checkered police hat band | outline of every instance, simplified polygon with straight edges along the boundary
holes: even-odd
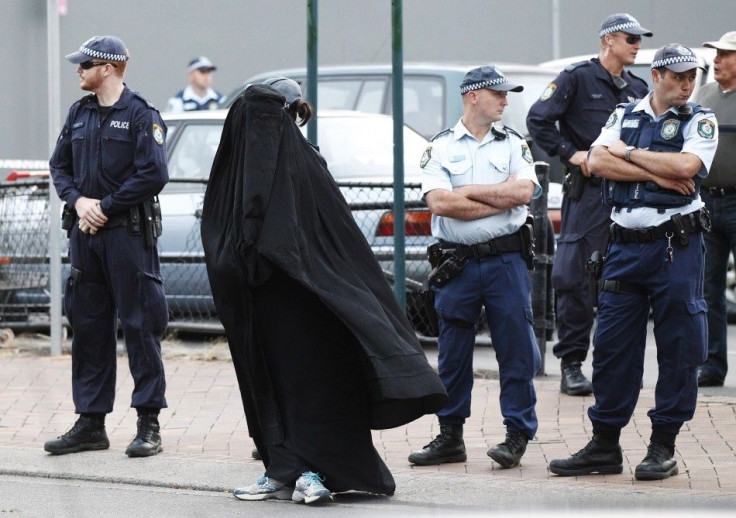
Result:
[[[693,63],[697,65],[698,63],[697,59],[693,56],[675,56],[653,61],[650,68],[666,67],[678,63]]]
[[[464,94],[470,91],[475,90],[489,88],[502,84],[507,83],[506,77],[495,78],[495,79],[466,85],[461,87],[460,94]]]
[[[129,58],[124,54],[119,54],[105,53],[94,50],[89,48],[82,45],[78,51],[93,58],[111,61],[125,62]]]
[[[599,37],[603,37],[604,35],[614,33],[614,32],[625,31],[626,29],[630,29],[639,27],[638,22],[628,22],[609,27],[600,31],[599,33]]]

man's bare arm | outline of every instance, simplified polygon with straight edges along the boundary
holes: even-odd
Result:
[[[500,209],[468,198],[463,195],[456,192],[443,189],[435,189],[426,193],[425,198],[428,206],[433,214],[440,216],[466,221],[479,219],[501,213],[505,209]]]
[[[507,210],[522,205],[528,204],[532,199],[535,187],[533,182],[527,179],[517,180],[514,174],[507,181],[498,184],[482,185],[474,184],[454,188],[453,192],[460,194],[471,200],[502,210]]]

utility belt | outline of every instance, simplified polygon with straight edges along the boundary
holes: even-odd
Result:
[[[154,248],[156,245],[156,240],[162,233],[162,222],[160,206],[158,196],[154,196],[141,204],[131,208],[126,212],[108,217],[108,220],[100,230],[104,230],[122,226],[126,226],[130,235],[143,235],[146,248]],[[76,211],[67,204],[65,204],[62,214],[62,229],[67,230],[69,232],[77,218]]]
[[[442,287],[450,280],[460,274],[470,259],[479,259],[485,257],[499,255],[512,252],[520,252],[530,270],[534,268],[534,250],[533,227],[529,217],[520,230],[512,234],[492,239],[486,242],[470,245],[466,245],[439,240],[428,247],[428,257],[432,270],[429,275],[428,282],[431,286]]]
[[[657,241],[661,239],[669,239],[676,238],[676,242],[683,248],[689,244],[689,235],[702,231],[709,232],[711,228],[711,222],[709,213],[704,207],[699,210],[685,215],[677,214],[672,216],[670,220],[658,226],[635,229],[629,229],[612,222],[610,228],[610,243],[647,243]]]
[[[701,187],[701,191],[705,191],[713,197],[722,197],[731,195],[736,193],[736,185],[731,187]]]

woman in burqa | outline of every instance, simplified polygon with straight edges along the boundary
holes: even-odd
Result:
[[[229,110],[205,195],[201,229],[208,273],[217,312],[224,326],[242,396],[248,427],[267,470],[254,484],[233,491],[242,500],[287,499],[310,504],[332,499],[332,492],[356,491],[392,495],[395,489],[393,477],[372,444],[371,429],[393,428],[440,409],[446,401],[446,391],[427,359],[321,155],[302,135],[296,123],[305,124],[311,115],[311,106],[302,100],[298,83],[282,76],[249,87]]]

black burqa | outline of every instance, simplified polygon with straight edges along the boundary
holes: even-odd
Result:
[[[245,410],[249,430],[263,456],[267,475],[277,478],[284,451],[296,471],[300,466],[326,475],[325,485],[334,491],[357,490],[393,494],[393,479],[370,442],[370,430],[396,427],[444,407],[447,392],[429,364],[408,321],[398,305],[382,271],[325,164],[283,108],[285,98],[266,85],[253,85],[230,107],[205,196],[201,229],[209,278],[218,314],[225,328]]]

